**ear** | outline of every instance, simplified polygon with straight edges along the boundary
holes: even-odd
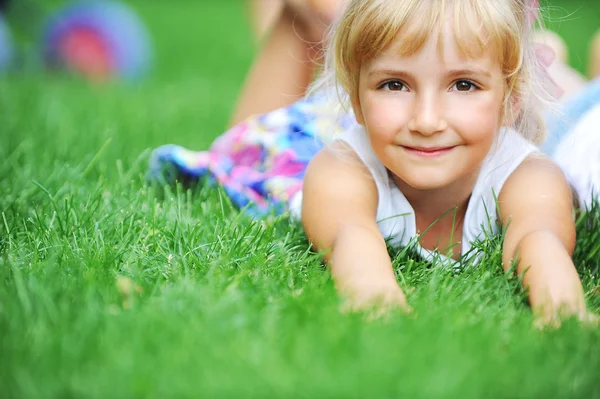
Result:
[[[356,120],[359,124],[364,126],[364,118],[360,104],[360,100],[359,99],[357,94],[355,97],[354,95],[351,101],[352,107],[354,114]]]

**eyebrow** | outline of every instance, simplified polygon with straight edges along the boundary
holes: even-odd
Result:
[[[487,78],[491,78],[491,74],[486,70],[478,68],[472,68],[468,69],[455,69],[447,71],[445,75],[448,77],[469,76],[475,75]],[[369,77],[376,75],[382,75],[400,77],[412,77],[412,74],[402,70],[398,69],[377,68],[372,70],[368,74]]]
[[[377,68],[370,71],[369,70],[368,76],[370,77],[376,75],[381,75],[401,77],[409,77],[413,76],[409,73],[402,70],[397,69]]]
[[[463,76],[468,75],[476,75],[488,78],[491,78],[491,74],[486,70],[478,68],[473,68],[471,69],[459,69],[447,71],[446,75],[449,77]]]

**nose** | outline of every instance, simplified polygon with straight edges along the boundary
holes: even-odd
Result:
[[[443,115],[443,106],[438,96],[434,93],[420,93],[416,95],[412,116],[408,124],[408,129],[412,132],[418,133],[427,136],[444,131],[447,127],[447,124]]]

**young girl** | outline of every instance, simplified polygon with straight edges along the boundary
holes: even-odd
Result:
[[[471,242],[497,230],[496,219],[507,227],[503,251],[505,269],[515,260],[535,312],[549,321],[561,313],[588,318],[582,288],[571,258],[575,240],[571,190],[561,170],[534,146],[544,138],[543,109],[545,75],[536,57],[530,34],[530,8],[525,0],[482,1],[462,0],[421,1],[351,0],[334,30],[325,79],[326,89],[292,106],[240,123],[215,142],[210,152],[196,153],[168,145],[155,151],[150,166],[155,175],[167,165],[175,165],[180,173],[196,176],[209,170],[237,204],[261,213],[282,205],[301,218],[308,237],[316,248],[323,251],[339,290],[358,307],[380,304],[407,307],[405,296],[396,281],[385,243],[403,247],[416,240],[418,253],[431,260],[451,262],[470,252]],[[340,118],[334,117],[346,100],[353,111]]]

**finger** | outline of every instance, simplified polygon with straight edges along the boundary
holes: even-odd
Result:
[[[596,326],[597,328],[600,323],[600,317],[597,315],[587,311],[582,314],[579,317],[580,322],[586,327],[595,328]]]
[[[533,327],[537,329],[543,331],[548,330],[555,330],[561,328],[561,322],[560,318],[556,315],[542,315],[544,316],[539,316],[534,319]]]

